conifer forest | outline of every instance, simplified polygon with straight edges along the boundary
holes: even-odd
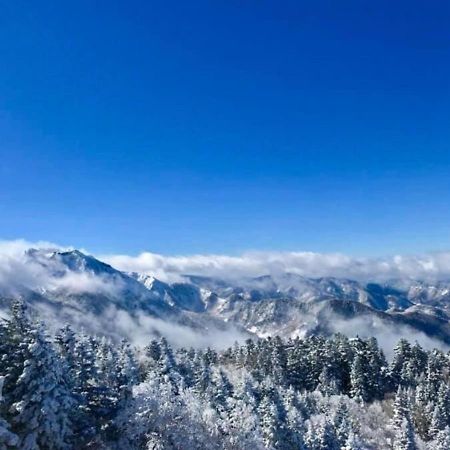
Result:
[[[144,348],[132,348],[126,341],[116,342],[73,331],[69,325],[50,335],[42,324],[30,319],[23,303],[13,303],[9,318],[0,324],[0,375],[1,397],[0,422],[0,448],[29,450],[90,449],[215,449],[340,450],[381,449],[412,450],[417,449],[446,450],[450,448],[450,355],[438,350],[426,351],[418,344],[401,339],[393,350],[393,357],[388,361],[375,339],[348,338],[338,334],[330,338],[317,337],[283,340],[278,337],[247,341],[222,351],[210,349],[172,348],[165,338],[153,340]]]

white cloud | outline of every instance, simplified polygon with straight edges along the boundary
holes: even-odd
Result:
[[[240,331],[231,324],[221,330],[211,325],[206,329],[196,329],[171,321],[163,320],[140,312],[133,316],[128,312],[118,308],[111,304],[99,315],[91,312],[78,310],[67,306],[55,309],[45,304],[36,304],[36,309],[39,318],[45,320],[46,324],[52,332],[56,332],[63,324],[68,323],[76,330],[102,336],[108,336],[118,341],[125,338],[137,347],[144,347],[153,339],[163,336],[175,347],[186,347],[203,348],[210,347],[218,349],[224,349],[233,345],[236,341],[241,342],[248,338],[250,334]]]
[[[79,273],[67,270],[57,259],[48,259],[45,255],[58,250],[67,250],[71,248],[43,241],[35,242],[30,242],[23,240],[0,241],[0,292],[4,295],[12,295],[19,294],[25,289],[41,291],[47,290],[69,289],[72,293],[89,292],[105,292],[109,293],[116,292],[119,287],[117,280],[113,283],[93,274],[87,273]],[[26,252],[31,249],[38,249],[42,252],[32,258]]]
[[[380,320],[379,318],[370,316],[364,316],[348,319],[344,319],[332,313],[329,317],[331,328],[334,332],[339,332],[351,337],[359,337],[364,338],[375,337],[388,358],[391,359],[394,355],[394,348],[400,339],[406,339],[412,343],[417,342],[426,350],[439,349],[445,353],[449,350],[450,346],[438,339],[428,336],[424,333],[409,326],[396,323],[389,324]]]
[[[237,256],[215,255],[169,256],[145,252],[136,256],[122,255],[102,255],[101,259],[121,270],[141,272],[152,275],[163,280],[174,281],[184,274],[208,276],[233,279],[237,278],[258,276],[270,274],[276,276],[287,272],[309,277],[319,277],[330,276],[348,278],[359,280],[385,280],[393,278],[410,278],[430,280],[450,279],[450,252],[444,252],[425,255],[411,256],[403,256],[399,255],[385,258],[356,258],[341,254],[333,253],[327,254],[308,252],[250,252]]]
[[[237,256],[206,254],[170,256],[147,252],[135,256],[125,255],[96,255],[99,259],[122,271],[146,273],[164,281],[173,281],[180,280],[182,275],[187,274],[235,279],[265,275],[269,274],[275,276],[288,272],[308,277],[332,276],[367,281],[371,280],[380,281],[396,278],[407,278],[427,280],[450,280],[450,252],[403,256],[399,255],[383,258],[357,258],[342,254],[334,253],[292,252],[247,252]],[[68,273],[58,279],[49,276],[49,271],[40,264],[27,258],[26,249],[37,248],[46,251],[71,248],[43,241],[37,242],[30,242],[23,240],[0,241],[0,287],[12,289],[24,286],[31,289],[67,287],[81,291],[96,291],[110,288],[98,277],[84,274]]]

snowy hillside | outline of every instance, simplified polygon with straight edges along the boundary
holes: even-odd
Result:
[[[0,322],[0,449],[70,449],[89,448],[127,450],[161,449],[184,450],[209,448],[228,450],[306,450],[449,449],[450,439],[449,352],[450,334],[446,284],[432,285],[412,280],[380,284],[333,278],[306,278],[287,273],[275,277],[265,276],[234,281],[187,275],[180,282],[166,283],[149,274],[125,273],[79,251],[27,250],[16,263],[4,268],[0,282],[2,313],[9,318]],[[130,339],[137,347],[132,348],[122,337]]]
[[[102,334],[126,337],[142,343],[150,336],[166,335],[177,344],[183,343],[184,335],[190,333],[192,344],[225,346],[235,340],[254,335],[261,337],[279,335],[286,338],[316,334],[330,335],[338,331],[350,335],[375,336],[382,340],[409,336],[424,341],[434,338],[444,343],[450,344],[450,332],[448,306],[450,284],[442,283],[432,285],[414,280],[396,280],[383,284],[358,282],[353,280],[333,278],[307,278],[290,273],[235,280],[185,275],[182,282],[166,283],[149,274],[125,273],[77,250],[63,251],[30,249],[23,254],[20,277],[16,271],[0,280],[1,306],[5,312],[13,299],[21,298],[50,323],[68,322],[79,328]]]

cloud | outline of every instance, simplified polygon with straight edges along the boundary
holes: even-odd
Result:
[[[56,251],[68,250],[72,247],[63,247],[46,241],[30,242],[23,240],[0,241],[0,293],[9,296],[19,295],[26,289],[38,291],[56,291],[60,289],[66,289],[73,293],[80,293],[84,292],[95,293],[99,292],[112,293],[117,292],[120,287],[120,280],[111,281],[90,273],[71,271],[57,259],[47,257]],[[40,251],[30,254],[30,249],[36,249]]]
[[[68,305],[61,308],[55,308],[47,304],[35,304],[34,309],[36,320],[43,320],[51,333],[55,333],[66,323],[70,324],[73,329],[95,335],[108,337],[116,341],[120,341],[124,338],[137,347],[143,347],[149,344],[152,339],[158,339],[163,335],[171,345],[177,348],[184,347],[225,349],[231,346],[236,342],[243,342],[251,336],[251,334],[237,328],[232,324],[228,324],[220,329],[208,321],[208,327],[200,328],[194,328],[172,321],[165,320],[147,315],[142,312],[136,312],[132,314],[111,304],[99,314],[87,311],[81,311]],[[6,317],[7,313],[0,311]]]
[[[123,255],[101,255],[101,259],[121,270],[145,273],[166,281],[179,280],[182,275],[186,274],[217,277],[225,279],[233,279],[266,275],[270,274],[276,277],[284,273],[292,273],[308,277],[320,277],[331,276],[341,278],[348,278],[363,281],[380,281],[397,278],[408,278],[426,280],[437,280],[450,279],[450,252],[444,252],[425,255],[397,256],[382,258],[358,258],[336,253],[292,252],[248,252],[238,256],[214,255],[168,256],[147,252],[135,256]]]
[[[364,316],[348,319],[343,319],[332,313],[329,318],[332,330],[346,335],[349,337],[354,337],[358,336],[364,338],[375,337],[390,361],[394,355],[394,349],[400,339],[407,339],[410,343],[418,342],[425,350],[439,349],[445,353],[450,349],[450,346],[438,339],[428,336],[424,333],[406,325],[395,324],[388,324],[376,317]]]
[[[99,259],[108,263],[119,270],[144,273],[165,281],[177,281],[186,274],[233,279],[266,275],[279,276],[285,273],[292,273],[308,277],[320,277],[331,276],[341,278],[348,278],[363,281],[380,281],[398,278],[405,278],[425,280],[450,280],[450,251],[418,255],[396,255],[384,258],[358,258],[339,253],[289,252],[268,252],[254,251],[235,256],[208,254],[169,256],[148,252],[144,252],[137,255],[114,254],[96,255]],[[43,284],[44,268],[31,263],[25,252],[31,248],[40,249],[42,253],[58,250],[68,250],[73,248],[44,241],[32,242],[20,239],[11,241],[0,241],[0,284],[4,283],[35,286]],[[67,284],[76,287],[76,281],[68,278],[57,281],[62,285]],[[89,280],[84,280],[80,277],[79,287],[89,287]],[[91,281],[93,290],[101,288],[97,281]]]
[[[30,264],[29,259],[26,253],[31,247],[35,246],[41,248],[56,248],[53,243],[41,242],[32,243],[22,240],[16,240],[14,241],[0,241],[0,287],[3,294],[11,294],[24,287],[32,289],[38,286],[42,277],[46,277],[44,268],[38,264]]]
[[[420,255],[399,255],[383,258],[357,258],[337,253],[291,252],[259,252],[255,251],[236,256],[209,254],[170,256],[147,252],[133,256],[121,254],[95,255],[101,260],[122,271],[144,273],[169,282],[180,281],[185,274],[215,277],[232,280],[265,275],[271,275],[276,278],[285,273],[292,273],[313,278],[330,276],[340,278],[347,278],[362,281],[383,281],[391,279],[416,279],[428,281],[450,280],[450,252],[444,252]],[[101,277],[68,271],[58,265],[57,261],[53,261],[54,267],[48,270],[48,259],[40,265],[39,258],[31,259],[27,253],[30,248],[40,249],[40,255],[57,250],[67,250],[72,248],[44,241],[30,242],[22,240],[0,241],[0,288],[12,290],[25,286],[30,289],[48,289],[69,288],[81,292],[96,292],[104,290],[121,288],[105,282]],[[48,275],[62,269],[64,275],[57,277]]]
[[[125,336],[131,342],[137,346],[143,346],[148,344],[150,340],[164,335],[171,345],[178,347],[188,347],[201,348],[210,347],[218,349],[224,349],[233,345],[236,341],[242,342],[250,336],[249,334],[239,331],[231,323],[224,329],[220,329],[210,326],[207,331],[203,330],[198,330],[169,321],[159,319],[140,313],[134,318],[126,311],[110,308],[106,314],[109,318],[108,323],[114,323],[114,332],[121,336]],[[105,328],[99,328],[100,332]]]

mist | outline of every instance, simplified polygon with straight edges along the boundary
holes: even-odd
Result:
[[[450,346],[446,344],[442,341],[431,337],[406,325],[392,324],[387,324],[375,317],[361,317],[349,319],[342,319],[333,314],[329,319],[333,332],[337,333],[341,333],[349,337],[359,337],[364,338],[375,337],[388,359],[392,359],[394,352],[394,348],[400,339],[405,339],[412,343],[418,342],[424,349],[429,350],[436,348],[444,352],[450,351]]]
[[[291,252],[248,252],[238,256],[216,255],[192,255],[168,256],[147,252],[135,256],[123,255],[100,255],[101,259],[123,271],[146,273],[168,282],[179,281],[183,274],[205,276],[233,280],[266,275],[270,275],[276,278],[288,272],[310,278],[327,277],[348,278],[360,281],[386,281],[392,279],[416,279],[433,281],[446,280],[450,279],[450,252],[444,252],[421,255],[399,255],[383,258],[357,258],[337,253]]]
[[[168,321],[153,317],[142,312],[133,315],[126,311],[111,305],[99,314],[82,312],[70,307],[55,308],[45,304],[34,304],[33,311],[34,320],[43,321],[50,330],[55,333],[66,324],[81,332],[99,336],[104,336],[118,342],[124,338],[136,347],[143,347],[149,344],[151,340],[165,337],[172,346],[176,348],[184,347],[203,348],[209,347],[219,350],[230,347],[236,342],[243,342],[253,335],[229,324],[223,330],[208,323],[208,327],[195,329],[172,321]],[[8,310],[0,311],[0,316],[8,317]]]

